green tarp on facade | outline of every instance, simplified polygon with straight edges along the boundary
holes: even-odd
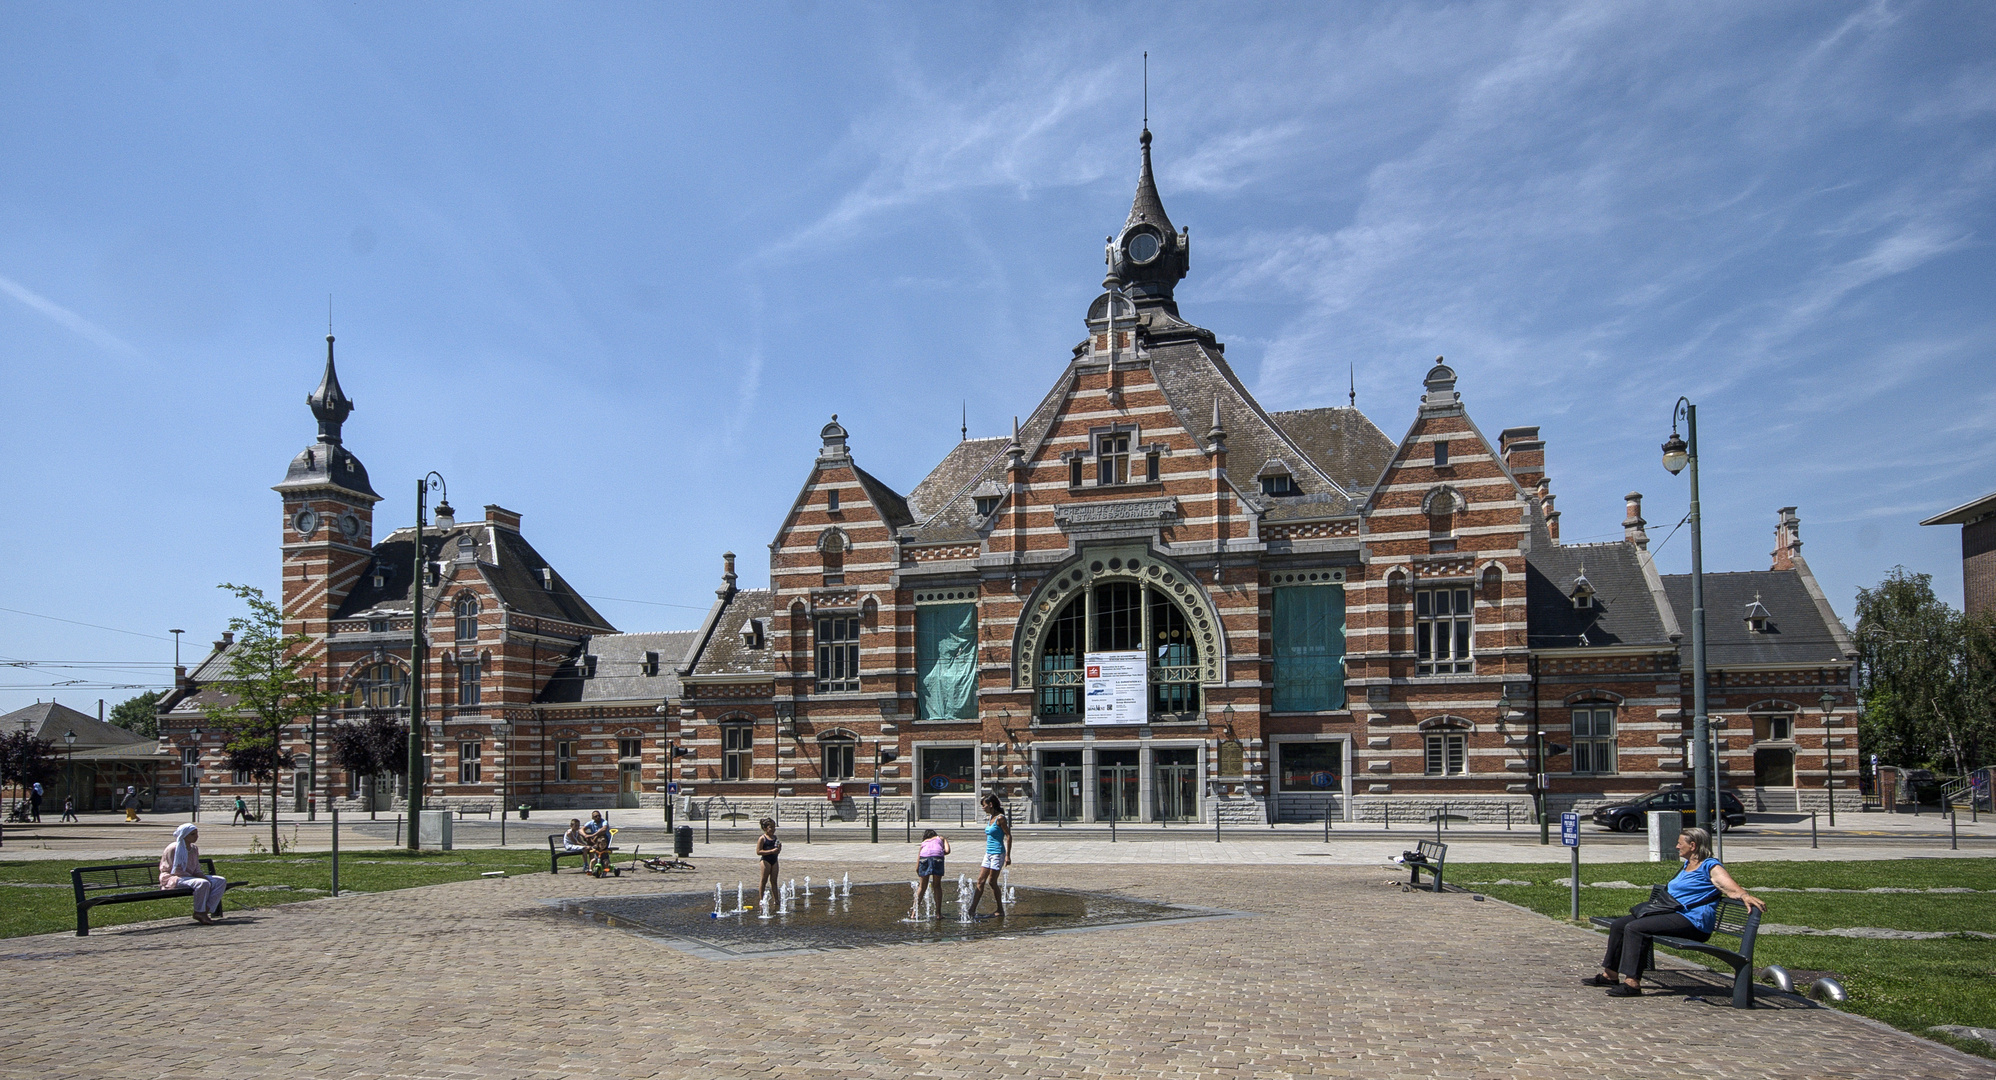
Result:
[[[974,604],[923,605],[917,608],[916,650],[919,716],[923,719],[974,719],[976,715],[976,608]]]
[[[1274,590],[1272,637],[1274,668],[1273,710],[1279,712],[1315,712],[1341,708],[1345,701],[1343,658],[1345,650],[1344,592],[1341,586],[1280,587]]]

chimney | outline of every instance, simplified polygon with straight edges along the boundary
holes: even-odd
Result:
[[[1538,496],[1543,508],[1549,538],[1556,543],[1560,539],[1559,523],[1560,512],[1555,509],[1555,495],[1549,491],[1549,482],[1542,477],[1538,484]]]
[[[1540,429],[1536,426],[1507,428],[1500,433],[1499,448],[1501,457],[1520,485],[1528,493],[1536,491],[1545,476],[1544,442],[1540,439]]]
[[[736,554],[731,551],[724,552],[724,571],[722,579],[723,583],[716,591],[717,596],[725,601],[733,597],[737,590],[737,575],[735,569]]]
[[[1771,570],[1791,570],[1795,568],[1795,560],[1799,557],[1802,544],[1799,534],[1799,518],[1796,513],[1796,507],[1791,506],[1779,509],[1777,526],[1775,531],[1776,541],[1772,557]]]
[[[494,504],[489,504],[484,507],[485,513],[485,520],[494,527],[503,528],[516,533],[520,532],[522,516],[518,513]]]
[[[1642,494],[1638,492],[1630,492],[1625,497],[1626,514],[1624,524],[1625,540],[1640,549],[1647,549],[1648,539],[1645,529],[1646,522],[1641,513]]]
[[[187,668],[183,665],[176,665],[174,668],[174,679],[176,687],[184,687],[190,684],[187,673]]]

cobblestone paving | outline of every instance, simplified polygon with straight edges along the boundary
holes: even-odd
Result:
[[[1711,991],[1711,1005],[1669,991],[1623,1001],[1576,985],[1599,955],[1599,936],[1467,894],[1402,893],[1381,868],[1020,865],[1016,884],[1090,888],[1259,913],[1251,919],[734,962],[706,961],[620,931],[576,925],[538,901],[555,897],[711,889],[713,881],[755,880],[751,861],[708,859],[694,877],[535,875],[300,903],[235,916],[216,928],[178,920],[0,942],[0,979],[11,989],[0,1015],[0,1077],[64,1077],[760,1077],[848,1080],[855,1077],[1505,1077],[1996,1077],[1996,1065],[1829,1010],[1793,1005],[1734,1012],[1709,973],[1663,972],[1668,988]],[[890,879],[884,868],[856,866],[855,880]]]

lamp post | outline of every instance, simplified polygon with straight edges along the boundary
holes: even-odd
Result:
[[[73,756],[73,749],[77,736],[74,730],[68,730],[63,738],[67,748],[67,765],[68,777],[66,783],[67,797],[74,806],[75,799],[75,778]]]
[[[664,823],[670,836],[674,830],[674,812],[672,790],[672,774],[676,764],[676,750],[666,730],[670,714],[669,705],[662,700],[655,710],[660,719],[660,739],[662,752],[660,789],[664,800]]]
[[[195,750],[195,765],[193,777],[193,786],[194,796],[192,812],[190,820],[198,823],[200,806],[201,762],[201,748],[200,743],[204,733],[197,723],[190,731],[190,737],[194,744]]]
[[[1691,531],[1692,634],[1694,709],[1693,737],[1694,751],[1694,793],[1697,827],[1710,829],[1712,820],[1712,763],[1708,739],[1707,686],[1704,604],[1702,573],[1702,545],[1695,405],[1682,396],[1673,408],[1671,434],[1662,447],[1662,464],[1674,476],[1689,466],[1689,510],[1687,518]],[[1678,435],[1678,419],[1684,420],[1686,439]]]
[[[424,735],[423,731],[424,689],[423,677],[426,636],[424,632],[423,587],[427,560],[424,545],[426,499],[430,481],[433,477],[440,492],[439,513],[450,513],[444,477],[432,470],[418,481],[412,564],[412,611],[410,677],[410,725],[408,747],[408,793],[407,806],[409,823],[406,846],[411,851],[420,850],[419,816],[424,778]]]
[[[1835,782],[1834,771],[1835,757],[1828,732],[1830,717],[1838,701],[1836,694],[1826,690],[1820,696],[1819,701],[1824,715],[1825,737],[1826,791],[1828,797],[1828,815],[1830,827],[1835,827]]]

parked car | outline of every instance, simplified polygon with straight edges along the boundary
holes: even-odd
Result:
[[[1679,810],[1683,816],[1683,825],[1688,828],[1695,824],[1696,817],[1693,790],[1672,787],[1630,802],[1610,805],[1596,809],[1592,816],[1595,824],[1620,832],[1647,831],[1647,813],[1655,811]],[[1726,829],[1746,824],[1746,815],[1742,801],[1735,792],[1723,789],[1720,793],[1720,813]]]

